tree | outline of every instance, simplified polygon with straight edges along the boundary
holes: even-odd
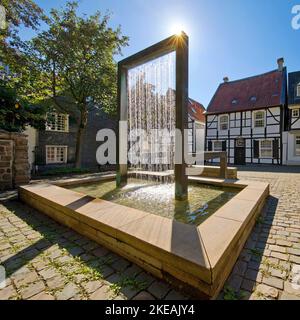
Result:
[[[0,113],[0,128],[9,131],[23,131],[28,124],[36,128],[44,128],[45,122],[44,116],[45,112],[44,108],[40,106],[35,105],[31,105],[25,100],[17,96],[16,90],[15,90],[7,86],[5,81],[0,80],[0,106],[1,104]]]
[[[99,11],[89,17],[77,15],[78,2],[68,2],[63,10],[51,10],[48,24],[49,29],[38,34],[29,44],[27,54],[31,56],[35,62],[37,68],[43,74],[44,84],[43,90],[48,89],[51,93],[51,98],[58,110],[70,113],[76,117],[78,122],[78,130],[76,142],[76,167],[80,167],[81,159],[81,153],[82,137],[87,124],[88,114],[91,109],[96,107],[101,108],[109,114],[114,114],[116,107],[117,77],[117,68],[113,55],[121,53],[121,48],[127,44],[129,38],[122,36],[120,27],[114,30],[108,26],[110,17],[107,13],[103,17]]]
[[[43,83],[42,75],[39,70],[34,68],[31,60],[22,51],[26,43],[20,39],[18,35],[20,25],[37,30],[40,23],[41,19],[46,20],[41,9],[32,0],[0,0],[0,5],[5,8],[5,27],[0,29],[0,128],[12,131],[19,131],[24,130],[25,126],[29,124],[40,127],[42,123],[45,119],[44,115],[45,109],[39,104],[43,99],[46,93],[36,90],[40,83]]]

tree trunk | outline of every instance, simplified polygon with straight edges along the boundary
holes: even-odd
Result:
[[[75,161],[75,167],[77,168],[81,168],[81,156],[82,146],[83,134],[85,130],[87,123],[87,117],[88,113],[86,110],[82,112],[81,113],[79,124],[79,128],[77,133],[76,142]]]

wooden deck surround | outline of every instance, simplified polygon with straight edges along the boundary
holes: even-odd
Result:
[[[190,180],[217,185],[236,187],[242,189],[239,193],[204,222],[197,227],[185,224],[166,218],[92,197],[60,187],[80,182],[75,179],[56,182],[57,185],[51,184],[30,184],[19,188],[19,196],[21,200],[57,221],[73,229],[83,235],[97,242],[140,266],[157,277],[191,291],[200,298],[212,299],[217,296],[230,273],[251,231],[269,193],[269,187],[267,183],[192,177]],[[111,175],[100,179],[111,179]]]

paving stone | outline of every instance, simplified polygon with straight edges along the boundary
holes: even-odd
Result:
[[[47,293],[43,292],[40,293],[36,295],[35,295],[28,300],[55,300],[55,297]]]
[[[108,254],[109,252],[106,248],[102,247],[99,247],[92,252],[96,257],[102,257]]]
[[[284,292],[283,292],[280,297],[280,300],[300,300],[300,296],[298,296]]]
[[[111,265],[111,267],[117,271],[119,271],[120,272],[125,270],[130,264],[130,262],[122,258],[121,259],[114,261]]]
[[[278,297],[279,293],[279,291],[277,289],[267,285],[263,284],[259,284],[256,289],[256,292],[258,292],[262,294],[267,297],[274,298],[276,299]]]
[[[256,284],[256,282],[251,280],[244,279],[242,282],[241,287],[242,290],[245,290],[250,292],[254,291]]]
[[[276,240],[276,244],[279,246],[291,247],[292,246],[292,242],[284,240]]]
[[[45,286],[43,282],[41,281],[39,281],[35,283],[30,285],[30,286],[23,288],[20,289],[20,294],[21,292],[22,299],[26,299],[30,298],[35,295],[45,290]]]
[[[94,292],[100,288],[103,284],[103,282],[97,280],[95,281],[90,281],[86,283],[85,283],[82,285],[86,292],[90,294]]]
[[[278,289],[282,290],[284,286],[284,281],[281,279],[279,279],[271,276],[269,277],[263,277],[263,283],[272,287],[274,287]]]
[[[112,293],[110,290],[109,286],[105,285],[104,285],[97,290],[91,295],[90,294],[90,299],[93,300],[106,300],[111,299]]]
[[[50,279],[58,275],[58,271],[54,268],[51,267],[51,268],[44,269],[39,272],[39,273],[45,280]]]
[[[164,282],[158,281],[156,281],[151,284],[151,286],[146,290],[148,291],[155,297],[158,299],[162,299],[167,294],[171,287]]]
[[[57,300],[68,300],[75,296],[79,291],[79,289],[76,285],[72,283],[69,283],[63,288],[64,289],[56,294]]]
[[[284,292],[288,293],[289,294],[295,295],[300,297],[300,288],[299,284],[298,286],[293,283],[292,283],[289,281],[285,281],[284,284]]]
[[[47,280],[46,281],[48,288],[53,289],[51,290],[55,289],[59,289],[62,288],[65,284],[65,280],[62,276],[58,275],[56,276],[51,278]]]
[[[6,288],[0,289],[0,300],[7,300],[15,296],[17,293],[13,286],[11,286],[13,285],[9,286],[4,287]]]
[[[33,283],[39,280],[39,278],[38,274],[34,271],[31,272],[17,275],[13,280],[16,286],[16,287],[20,288],[19,287],[25,286],[31,283]]]
[[[261,282],[262,280],[262,274],[261,272],[257,272],[257,270],[249,269],[248,268],[245,274],[245,279],[251,280],[257,282]]]
[[[247,269],[247,263],[243,261],[242,262],[241,260],[236,263],[234,268],[233,271],[234,274],[242,276],[244,275]]]
[[[143,291],[139,293],[132,299],[135,300],[155,300],[155,299],[149,292]]]
[[[271,245],[270,244],[269,249],[272,251],[283,253],[286,253],[287,251],[288,250],[284,247],[276,245]]]
[[[187,297],[179,292],[174,290],[171,290],[165,298],[165,300],[187,300]]]
[[[277,258],[281,260],[288,261],[288,255],[286,254],[281,253],[277,252],[273,252],[272,250],[271,255],[272,257]]]
[[[288,253],[289,253],[296,256],[300,256],[300,249],[294,248],[289,248],[287,249]]]
[[[290,256],[289,260],[294,263],[299,264],[300,264],[300,257],[298,256],[290,255]]]

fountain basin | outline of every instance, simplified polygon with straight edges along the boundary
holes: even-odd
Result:
[[[194,177],[189,179],[195,183],[203,183],[227,187],[237,188],[241,191],[198,226],[187,224],[101,199],[100,199],[60,187],[76,183],[76,179],[58,182],[60,186],[51,184],[34,184],[20,187],[19,191],[20,199],[33,207],[65,225],[132,261],[159,278],[164,279],[201,298],[214,298],[218,295],[250,233],[269,193],[269,187],[268,183],[212,179]],[[110,179],[114,175],[100,177],[103,180]]]

